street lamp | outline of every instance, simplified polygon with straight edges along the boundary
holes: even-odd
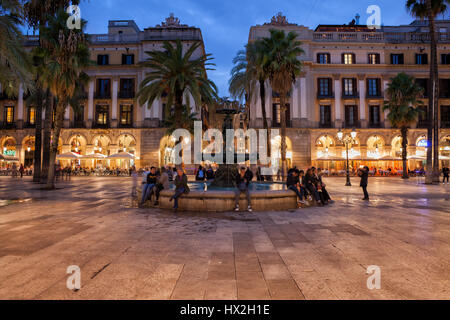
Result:
[[[350,176],[349,167],[349,145],[353,145],[357,136],[357,133],[355,129],[353,129],[350,134],[350,136],[346,134],[344,138],[344,134],[342,130],[339,130],[338,134],[337,135],[339,140],[345,144],[346,150],[346,186],[351,186]]]

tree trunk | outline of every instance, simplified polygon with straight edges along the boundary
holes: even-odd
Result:
[[[437,44],[435,25],[435,18],[432,12],[431,7],[431,0],[427,0],[427,8],[429,21],[430,31],[430,38],[431,50],[430,65],[432,77],[432,86],[433,94],[432,92],[433,116],[433,183],[439,183],[440,170],[439,169],[439,100],[439,88],[437,56]]]
[[[435,171],[433,159],[433,153],[439,153],[438,145],[435,145],[435,140],[432,136],[436,133],[435,128],[437,124],[437,117],[438,87],[437,60],[434,15],[432,11],[432,0],[426,0],[426,6],[430,30],[430,49],[431,53],[430,62],[430,95],[428,111],[428,120],[427,137],[428,143],[427,156],[426,175],[425,184],[432,184],[434,180],[434,171]],[[438,162],[436,155],[434,160]]]
[[[46,95],[45,110],[45,114],[43,138],[43,156],[41,174],[41,183],[46,183],[48,175],[49,168],[50,154],[51,132],[52,128],[53,112],[54,106],[54,100],[48,89]]]
[[[46,189],[55,189],[55,166],[58,149],[60,135],[64,120],[64,114],[67,103],[59,101],[56,108],[55,115],[55,121],[53,133],[53,137],[50,150],[49,164],[48,171],[47,184]]]
[[[402,178],[405,179],[409,179],[408,168],[407,161],[407,157],[408,137],[408,129],[407,127],[403,127],[401,128],[402,144],[402,153],[403,171]]]
[[[261,105],[263,120],[263,126],[266,131],[267,129],[267,155],[270,159],[271,155],[271,142],[270,129],[268,125],[266,108],[265,107],[265,98],[266,94],[265,85],[265,81],[263,80],[259,80],[259,86]]]
[[[286,95],[285,93],[280,93],[280,109],[281,117],[280,115],[281,125],[281,153],[282,167],[282,171],[281,171],[283,180],[284,182],[286,175],[286,170],[287,165],[286,156],[287,147],[286,142],[286,105],[285,101]]]
[[[35,123],[35,146],[33,170],[33,182],[38,183],[40,182],[42,153],[42,121],[43,99],[42,94],[43,94],[42,90],[38,86],[36,94],[37,100],[36,110]],[[37,79],[36,83],[37,85],[38,81]]]

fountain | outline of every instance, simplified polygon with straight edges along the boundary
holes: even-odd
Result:
[[[235,182],[238,171],[238,159],[243,157],[246,161],[250,159],[250,155],[247,152],[244,157],[238,153],[234,152],[234,164],[226,164],[226,152],[222,152],[223,164],[220,164],[215,176],[215,180],[210,183],[198,183],[194,182],[188,183],[191,191],[188,195],[182,196],[179,201],[179,211],[186,211],[209,212],[217,212],[232,211],[235,206]],[[283,183],[269,182],[252,182],[250,186],[252,202],[252,206],[255,211],[286,210],[297,208],[297,198],[294,192],[286,189]],[[227,146],[226,141],[226,131],[229,129],[234,129],[232,116],[236,115],[240,113],[239,109],[233,106],[229,103],[225,103],[225,106],[216,110],[216,114],[221,115],[225,115],[222,125],[222,131],[224,139],[224,146]],[[171,209],[173,204],[169,199],[172,195],[173,191],[162,191],[160,199],[160,208]],[[246,208],[247,204],[244,195],[241,195],[240,204],[240,208]],[[203,153],[203,161],[207,154]]]

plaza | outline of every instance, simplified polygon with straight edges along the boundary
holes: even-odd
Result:
[[[0,176],[0,299],[240,299],[450,299],[450,212],[449,205],[450,185],[418,185],[415,179],[405,181],[395,177],[369,178],[370,202],[363,202],[358,179],[352,178],[353,187],[344,187],[345,179],[334,177],[324,178],[334,203],[325,207],[313,207],[287,211],[203,213],[191,212],[174,213],[156,208],[138,208],[130,197],[132,180],[124,177],[75,177],[69,182],[59,182],[55,191],[44,191],[27,176],[23,180]],[[79,266],[81,273],[81,289],[74,291],[67,289],[67,268],[73,265]],[[366,269],[373,265],[381,268],[381,289],[368,290]]]

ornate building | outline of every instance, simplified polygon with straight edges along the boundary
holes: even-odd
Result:
[[[164,137],[165,130],[162,126],[162,121],[165,117],[164,101],[158,101],[149,109],[146,105],[141,106],[135,98],[136,92],[147,71],[137,63],[145,60],[147,51],[161,50],[164,40],[173,40],[180,39],[186,48],[199,41],[202,45],[193,56],[197,57],[205,53],[201,29],[184,25],[172,15],[159,25],[142,30],[131,20],[119,20],[109,21],[108,34],[91,34],[90,57],[97,64],[85,70],[91,78],[89,85],[85,89],[85,102],[81,110],[74,110],[68,106],[65,116],[64,128],[61,135],[60,153],[76,152],[82,155],[97,153],[112,155],[122,151],[126,151],[135,155],[135,164],[139,167],[147,165],[158,165],[164,162]],[[19,158],[20,162],[28,165],[32,164],[34,145],[34,128],[37,120],[34,106],[28,104],[21,88],[17,99],[10,99],[4,95],[0,95],[0,141],[1,153],[11,157]],[[27,39],[26,46],[30,48],[38,44],[38,38],[32,36]],[[91,162],[87,162],[85,166],[92,166]],[[193,100],[190,105],[195,108]]]
[[[350,150],[353,166],[364,164],[376,167],[401,167],[399,160],[401,146],[400,131],[391,128],[382,109],[389,80],[400,72],[405,72],[415,77],[418,83],[425,88],[421,109],[425,110],[428,104],[429,54],[429,36],[427,22],[415,21],[409,25],[393,26],[385,26],[380,29],[373,29],[353,23],[346,25],[320,25],[314,30],[287,21],[286,17],[279,14],[268,23],[251,27],[249,37],[250,42],[260,38],[269,36],[269,29],[280,29],[286,32],[295,31],[305,53],[299,57],[303,62],[303,71],[293,86],[290,96],[287,114],[288,128],[288,157],[292,163],[298,166],[315,165],[337,169],[343,168],[345,151],[337,136],[339,129],[356,129],[358,133],[357,140]],[[439,115],[441,154],[448,164],[450,153],[450,21],[437,21],[440,88]],[[426,114],[424,113],[410,131],[408,152],[412,159],[410,163],[412,167],[421,166],[425,158],[426,136],[425,122]],[[280,127],[280,108],[278,94],[272,91],[267,81],[266,86],[266,113],[271,127]],[[258,88],[251,102],[250,123],[252,127],[261,128],[263,124],[261,103]]]

